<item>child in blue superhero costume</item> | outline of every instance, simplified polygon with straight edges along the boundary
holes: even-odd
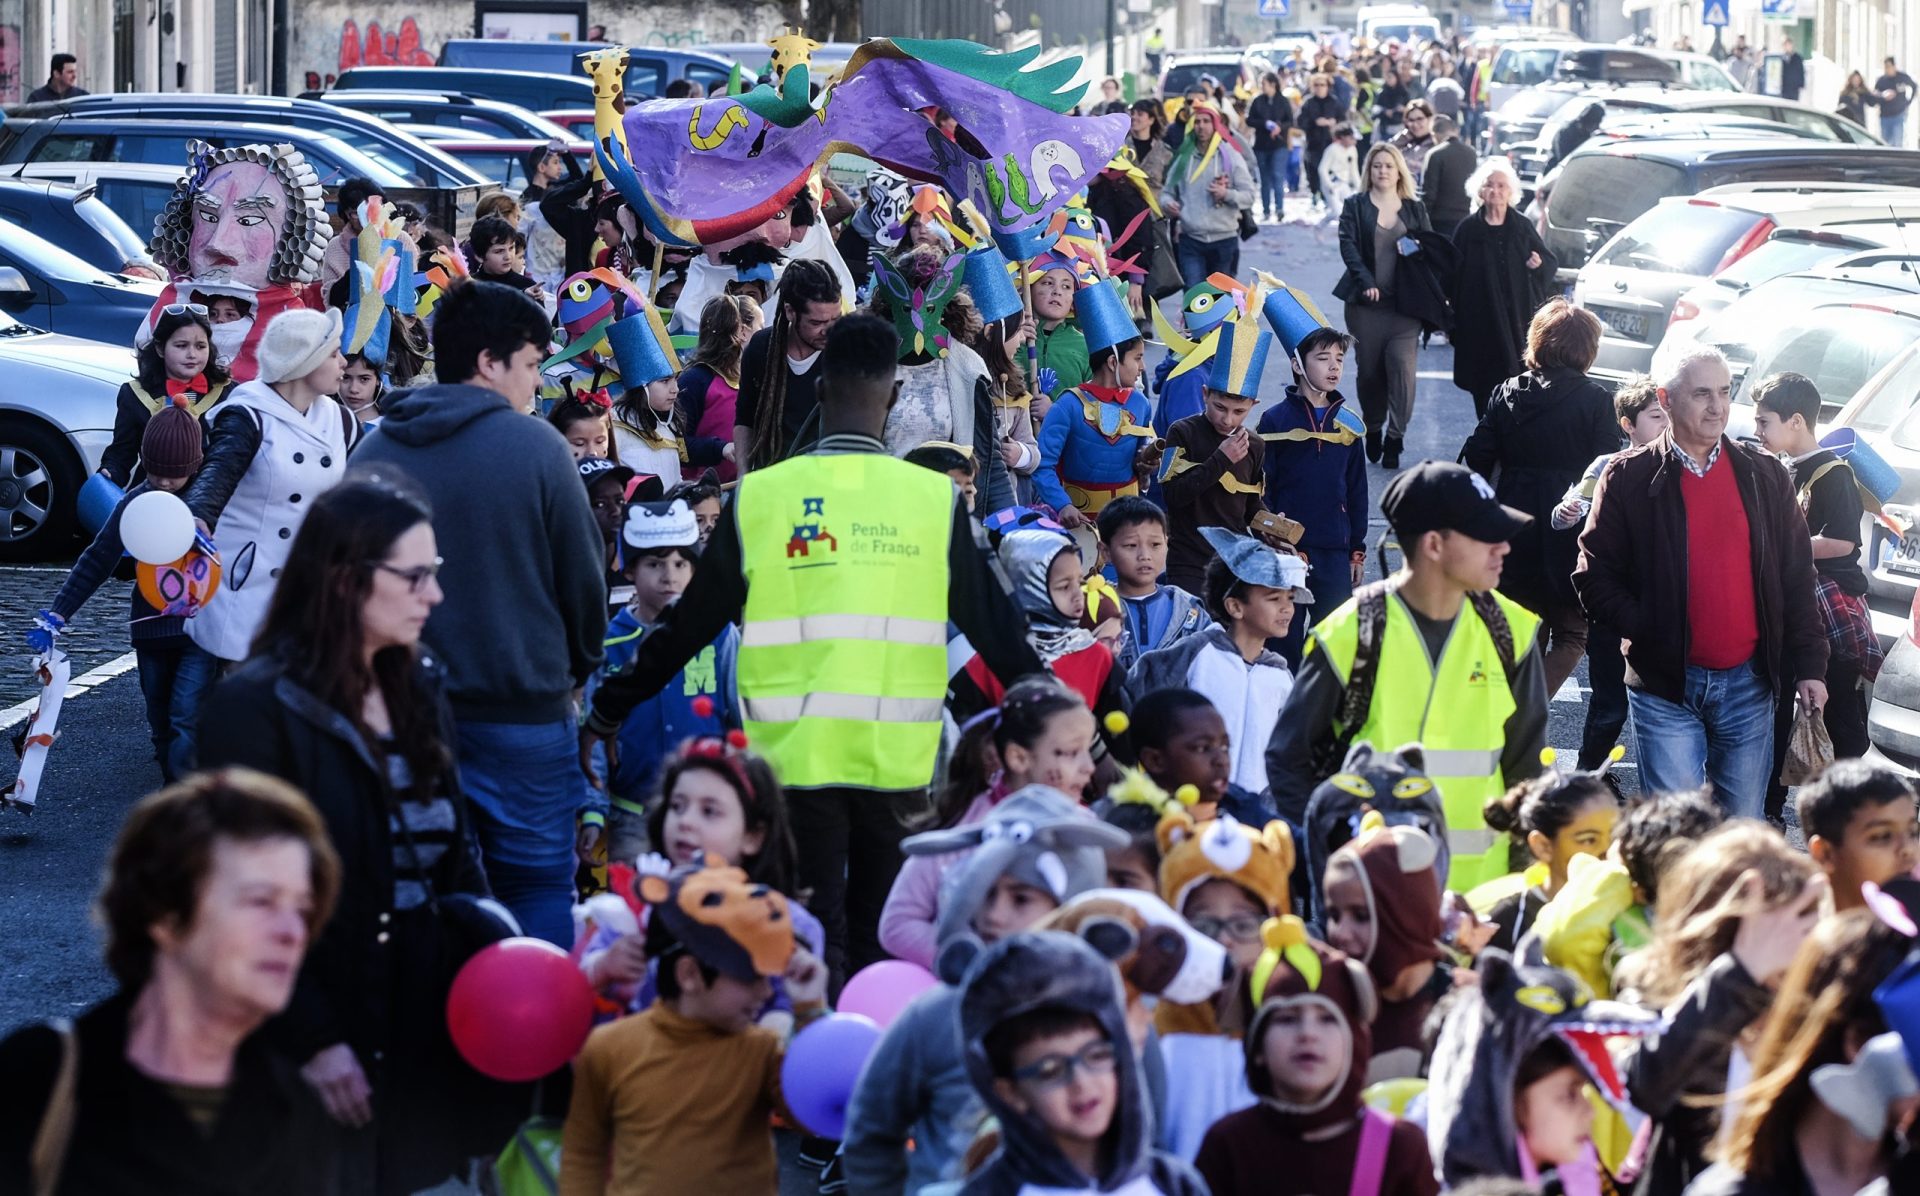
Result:
[[[1088,382],[1060,393],[1041,427],[1038,439],[1041,461],[1033,476],[1036,498],[1055,511],[1063,527],[1074,528],[1091,521],[1113,498],[1140,493],[1141,477],[1150,476],[1159,463],[1160,448],[1152,427],[1148,399],[1136,388],[1144,368],[1144,344],[1117,289],[1107,280],[1097,279],[1077,292],[1074,309],[1087,340],[1093,375]]]

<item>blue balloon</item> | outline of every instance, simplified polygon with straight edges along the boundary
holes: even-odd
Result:
[[[787,1106],[801,1125],[816,1136],[837,1141],[844,1136],[848,1105],[867,1058],[877,1046],[882,1032],[873,1020],[858,1014],[832,1014],[807,1026],[790,1041],[782,1064],[781,1081]]]

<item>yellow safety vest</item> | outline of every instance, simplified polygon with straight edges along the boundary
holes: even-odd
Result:
[[[1508,872],[1509,839],[1488,829],[1483,820],[1482,805],[1507,790],[1501,763],[1507,719],[1517,710],[1491,632],[1469,604],[1462,607],[1437,663],[1429,660],[1424,639],[1399,593],[1390,593],[1378,653],[1378,670],[1367,719],[1352,737],[1386,747],[1417,741],[1424,746],[1427,773],[1442,794],[1451,856],[1448,887],[1462,893]],[[1325,652],[1344,685],[1348,681],[1358,646],[1358,601],[1352,598],[1310,631],[1308,649]],[[1522,659],[1532,648],[1541,620],[1531,612],[1497,593],[1493,594],[1512,631],[1515,659]]]
[[[953,518],[954,486],[946,476],[879,454],[809,454],[745,475],[737,501],[747,591],[737,675],[745,732],[790,788],[845,786],[884,790],[923,789],[932,779],[947,685],[948,550]]]

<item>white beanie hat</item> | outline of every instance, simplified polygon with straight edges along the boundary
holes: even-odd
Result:
[[[271,320],[260,340],[257,351],[259,381],[269,384],[303,377],[317,369],[341,345],[342,317],[338,308],[322,312],[305,309],[292,309],[280,313]]]

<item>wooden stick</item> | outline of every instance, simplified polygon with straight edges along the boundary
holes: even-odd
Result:
[[[655,305],[655,301],[660,284],[660,278],[663,267],[664,244],[656,239],[655,244],[648,294],[648,305]]]

